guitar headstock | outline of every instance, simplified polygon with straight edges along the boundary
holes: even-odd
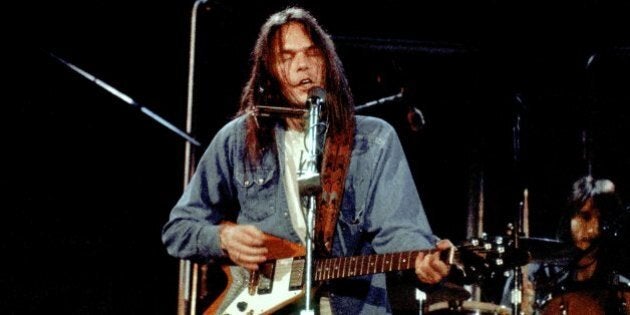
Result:
[[[478,283],[487,280],[505,276],[507,271],[518,266],[525,265],[529,259],[527,252],[515,249],[511,244],[509,238],[502,236],[489,237],[485,235],[482,237],[469,239],[458,246],[459,259],[456,265],[461,269],[464,274],[465,281],[469,283]]]

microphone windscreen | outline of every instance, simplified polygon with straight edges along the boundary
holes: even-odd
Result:
[[[318,98],[318,101],[321,102],[325,102],[326,92],[322,87],[316,86],[314,87],[313,87],[309,90],[308,95],[309,100],[313,99],[314,98]]]

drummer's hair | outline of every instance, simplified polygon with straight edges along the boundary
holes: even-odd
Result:
[[[593,206],[600,210],[600,221],[599,223],[601,236],[605,236],[611,229],[612,222],[623,212],[622,202],[616,191],[615,185],[611,180],[603,178],[598,180],[589,175],[580,178],[573,183],[571,193],[567,201],[567,208],[562,217],[559,225],[558,234],[558,239],[568,242],[572,242],[570,223],[572,217],[581,211],[579,210],[592,198]]]

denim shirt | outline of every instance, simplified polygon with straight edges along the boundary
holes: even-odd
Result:
[[[245,147],[245,117],[239,117],[225,125],[217,134],[203,155],[189,184],[173,209],[162,233],[162,239],[170,255],[184,259],[206,262],[213,257],[221,257],[226,254],[221,250],[218,236],[219,222],[227,219],[234,220],[239,224],[251,224],[268,233],[297,243],[301,241],[292,226],[283,183],[284,173],[284,152],[280,145],[277,152],[267,150],[259,167],[253,169],[244,163]],[[377,254],[433,248],[437,239],[432,233],[401,145],[394,128],[383,120],[375,117],[356,116],[356,130],[351,160],[345,184],[345,189],[333,246],[333,256],[341,256]],[[329,281],[332,312],[339,314],[386,314],[392,312],[388,301],[384,273]],[[283,143],[284,131],[282,127],[275,127],[276,143]]]

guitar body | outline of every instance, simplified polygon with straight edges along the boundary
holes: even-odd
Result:
[[[305,250],[303,246],[267,234],[265,244],[269,251],[267,261],[259,266],[259,270],[255,272],[249,271],[244,268],[233,265],[223,265],[221,269],[228,279],[224,289],[205,311],[203,315],[228,314],[270,314],[300,299],[304,294],[304,286]]]
[[[225,289],[221,294],[209,307],[204,313],[204,315],[225,314],[270,314],[292,303],[301,298],[304,294],[304,286],[301,280],[299,285],[292,285],[291,282],[294,258],[286,258],[264,263],[268,268],[275,269],[270,279],[260,274],[252,273],[241,267],[235,266],[223,266],[222,268],[228,278],[228,282]],[[259,282],[251,292],[249,284],[251,279]],[[257,276],[257,280],[252,278]]]

